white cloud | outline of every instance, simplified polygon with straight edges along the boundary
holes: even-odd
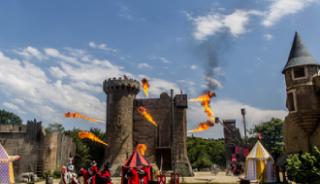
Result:
[[[46,48],[45,50],[44,48],[44,52],[48,55],[47,56],[62,60],[63,61],[65,61],[72,64],[78,65],[79,63],[78,59],[73,57],[67,56],[62,53],[56,49],[52,48]]]
[[[54,66],[52,68],[51,66],[49,70],[51,74],[51,75],[59,79],[63,79],[62,78],[67,76],[67,74],[62,70],[58,67]]]
[[[46,71],[38,66],[26,61],[21,61],[7,56],[0,52],[0,92],[7,96],[8,99],[13,99],[3,105],[15,111],[19,116],[24,111],[32,115],[31,116],[39,118],[46,121],[64,121],[63,117],[63,113],[67,111],[74,111],[86,113],[90,116],[95,118],[104,119],[105,113],[105,102],[100,100],[95,96],[90,93],[83,90],[79,90],[81,85],[73,83],[72,76],[67,73],[63,73],[63,77],[68,77],[68,80],[63,81],[59,80],[51,79],[46,75]],[[53,57],[49,59],[53,59],[61,56],[59,51],[51,49],[52,50],[47,50],[48,55]],[[85,65],[74,66],[74,69],[87,66]],[[58,66],[51,71],[57,71]],[[96,69],[102,66],[95,65]],[[92,76],[87,75],[88,79]],[[103,80],[97,81],[101,83]],[[81,88],[85,88],[83,84]],[[95,85],[95,91],[97,88]],[[60,68],[59,71],[63,69]],[[82,77],[81,79],[85,81]]]
[[[270,41],[268,40],[272,40],[273,36],[272,34],[266,33],[268,34],[264,34],[264,36],[263,36],[265,40]]]
[[[159,57],[160,60],[165,64],[171,63],[171,61],[164,57]]]
[[[211,36],[215,35],[216,33],[221,32],[226,30],[230,32],[234,37],[236,37],[246,32],[247,30],[247,26],[252,15],[262,15],[262,12],[255,10],[242,10],[237,9],[233,13],[226,15],[218,13],[211,13],[207,15],[203,16],[193,17],[189,15],[186,15],[192,20],[195,27],[195,31],[193,34],[195,39],[200,40],[204,40]]]
[[[8,102],[4,102],[3,105],[5,107],[11,110],[16,111],[21,111],[21,109],[16,105],[12,103]]]
[[[35,58],[39,60],[43,60],[46,59],[46,56],[43,54],[37,49],[33,47],[29,46],[19,51],[14,51],[18,54],[28,59],[30,59]]]
[[[285,16],[292,14],[294,14],[302,10],[306,7],[314,3],[319,2],[318,0],[272,0],[272,2],[268,10],[265,14],[265,17],[262,23],[264,26],[269,27],[281,19]]]
[[[197,65],[192,65],[191,64],[190,69],[195,70],[198,68]]]
[[[235,119],[236,121],[237,127],[239,127],[241,131],[241,134],[243,134],[242,117],[240,111],[241,108],[246,108],[247,114],[246,113],[247,127],[249,129],[253,127],[253,126],[262,122],[267,121],[274,117],[282,119],[286,116],[287,112],[284,110],[278,110],[264,109],[251,106],[234,100],[228,99],[217,99],[212,102],[211,105],[216,116],[222,119]],[[190,101],[188,111],[188,129],[195,128],[198,123],[201,122],[206,121],[206,116],[201,106],[197,103],[191,103]],[[197,133],[196,136],[201,136],[205,137],[216,138],[223,137],[223,127],[218,124],[208,130],[201,133]]]
[[[114,52],[112,53],[119,52],[115,49],[111,48],[107,46],[108,45],[104,43],[98,44],[96,43],[91,41],[90,43],[89,41],[89,47],[96,49],[105,50],[103,51]]]
[[[144,63],[140,63],[136,66],[140,69],[152,69],[152,66],[148,65],[150,64]]]
[[[216,79],[212,77],[207,76],[205,77],[206,85],[206,86],[210,88],[210,89],[223,88],[223,86],[220,81],[219,81]]]

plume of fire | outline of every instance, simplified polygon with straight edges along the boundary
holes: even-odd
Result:
[[[103,141],[94,134],[90,132],[83,131],[79,131],[81,132],[78,132],[78,135],[80,139],[88,139],[92,141],[100,143],[107,146],[108,144]]]
[[[86,116],[78,112],[68,112],[64,114],[64,117],[67,118],[79,118],[84,119],[88,121],[95,122],[97,122],[97,120]]]
[[[141,107],[137,107],[139,108],[137,109],[140,114],[149,122],[155,126],[157,127],[158,126],[157,124],[151,115],[148,113],[146,108],[142,106],[139,106]]]
[[[149,94],[149,91],[150,85],[147,79],[145,78],[144,77],[141,81],[143,90],[146,97],[147,96],[148,98]]]
[[[136,147],[136,149],[140,154],[144,156],[147,149],[147,145],[145,144],[138,144]]]
[[[202,107],[204,108],[204,112],[206,113],[209,120],[210,121],[214,122],[215,121],[215,117],[213,112],[210,106],[211,98],[216,96],[216,94],[214,92],[208,91],[206,92],[200,96],[196,98],[191,99],[190,101],[193,102],[201,102]]]
[[[214,126],[215,125],[214,121],[208,120],[209,121],[199,123],[199,125],[195,129],[188,131],[193,133],[200,132],[210,129],[209,128]]]

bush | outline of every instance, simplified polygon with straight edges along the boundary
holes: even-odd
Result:
[[[287,171],[289,179],[299,183],[308,183],[313,184],[320,183],[320,152],[318,148],[314,146],[314,148],[310,153],[306,152],[307,153],[294,154],[290,155],[287,160]]]
[[[57,179],[61,177],[61,172],[56,170],[56,171],[53,172],[53,177]]]

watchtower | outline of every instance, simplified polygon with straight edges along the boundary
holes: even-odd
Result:
[[[318,91],[319,85],[316,85],[320,80],[318,75],[319,65],[309,53],[306,47],[304,46],[298,33],[295,33],[293,42],[287,63],[282,72],[285,76],[286,88],[287,95],[286,106],[289,112],[289,113],[285,119],[284,127],[284,133],[285,151],[288,153],[295,153],[301,151],[310,151],[311,146],[319,144],[320,142],[315,133],[317,129],[320,121],[320,97]]]
[[[107,114],[107,121],[106,126],[107,140],[109,145],[106,151],[105,161],[111,163],[111,173],[116,176],[119,176],[120,172],[121,166],[132,152],[133,148],[133,137],[132,139],[133,131],[133,105],[136,94],[139,92],[139,87],[140,85],[138,81],[132,79],[122,78],[112,78],[104,81],[103,87],[104,91],[107,95]]]

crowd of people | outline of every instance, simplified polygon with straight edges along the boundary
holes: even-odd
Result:
[[[80,169],[79,174],[76,174],[75,169],[74,171],[74,166],[72,163],[72,159],[70,159],[68,165],[66,166],[62,166],[60,184],[108,184],[112,184],[111,179],[111,174],[109,170],[109,165],[108,163],[104,165],[100,171],[97,166],[97,163],[94,161],[91,162],[91,166],[87,169],[83,168]],[[79,181],[82,180],[82,182]]]

